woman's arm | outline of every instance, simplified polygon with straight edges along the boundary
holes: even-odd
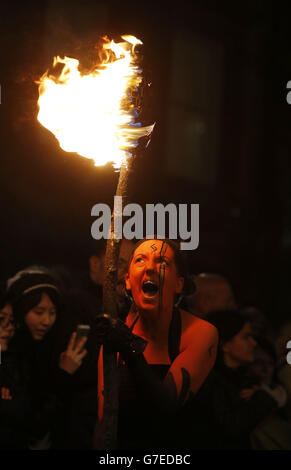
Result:
[[[218,337],[216,329],[211,325],[204,322],[200,329],[194,327],[191,337],[191,343],[177,357],[172,364],[166,377],[163,383],[154,378],[152,372],[143,355],[137,356],[125,355],[124,357],[127,364],[132,373],[133,378],[143,395],[148,396],[156,406],[167,412],[174,411],[181,407],[190,397],[197,393],[213,366],[216,358],[217,340]]]
[[[122,321],[116,320],[109,327],[99,318],[99,337],[100,341],[112,350],[119,352],[127,365],[138,390],[142,394],[144,398],[154,406],[161,412],[169,413],[174,412],[187,401],[190,396],[198,391],[212,368],[215,361],[217,344],[217,330],[211,325],[205,322],[202,323],[200,328],[195,327],[188,334],[190,340],[184,350],[179,354],[170,367],[168,374],[163,382],[157,379],[142,353],[138,348],[139,341],[136,336],[132,334],[128,327]],[[106,317],[108,322],[112,321]]]

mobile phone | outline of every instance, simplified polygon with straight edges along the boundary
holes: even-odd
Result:
[[[90,326],[88,325],[82,324],[78,324],[80,325],[77,325],[76,333],[76,337],[75,344],[76,345],[81,338],[85,336],[86,337],[88,337],[90,330]]]

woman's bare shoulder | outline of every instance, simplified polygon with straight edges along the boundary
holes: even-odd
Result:
[[[204,339],[208,338],[210,340],[217,340],[218,334],[216,327],[207,321],[200,318],[184,310],[180,310],[182,322],[182,335],[186,337],[191,337],[195,336],[202,335]]]

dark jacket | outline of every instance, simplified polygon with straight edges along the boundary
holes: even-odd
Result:
[[[276,401],[264,391],[260,390],[256,391],[248,401],[243,401],[240,397],[240,391],[246,388],[251,388],[254,384],[245,374],[243,369],[234,370],[228,367],[221,362],[218,361],[211,374],[212,385],[208,394],[209,406],[212,413],[212,424],[213,448],[224,449],[251,449],[250,435],[257,425],[270,415],[276,407]]]
[[[27,449],[31,430],[30,426],[31,422],[32,404],[28,384],[28,370],[27,365],[24,360],[13,351],[2,353],[2,360],[0,370],[0,389],[3,387],[8,388],[12,399],[2,399],[0,394],[0,447],[2,450]]]
[[[28,394],[30,406],[29,423],[29,434],[28,439],[30,443],[43,438],[50,430],[55,417],[56,405],[56,396],[53,384],[51,378],[51,367],[53,358],[54,336],[47,335],[43,341],[34,341],[26,328],[20,328],[11,342],[11,349],[17,359],[18,368],[23,363],[26,370],[25,378],[20,379],[25,385],[26,393]]]

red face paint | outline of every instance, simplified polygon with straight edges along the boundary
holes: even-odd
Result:
[[[169,245],[165,244],[161,253],[163,242],[162,240],[148,240],[137,247],[133,255],[126,278],[126,289],[131,290],[136,306],[140,313],[145,312],[148,314],[156,314],[159,310],[159,302],[163,307],[163,309],[172,310],[175,294],[181,292],[183,285],[183,279],[178,275],[174,259],[174,253],[172,249]],[[160,277],[161,265],[164,272],[164,277],[163,286],[160,286]],[[160,287],[162,287],[162,301],[161,303],[159,297]]]

